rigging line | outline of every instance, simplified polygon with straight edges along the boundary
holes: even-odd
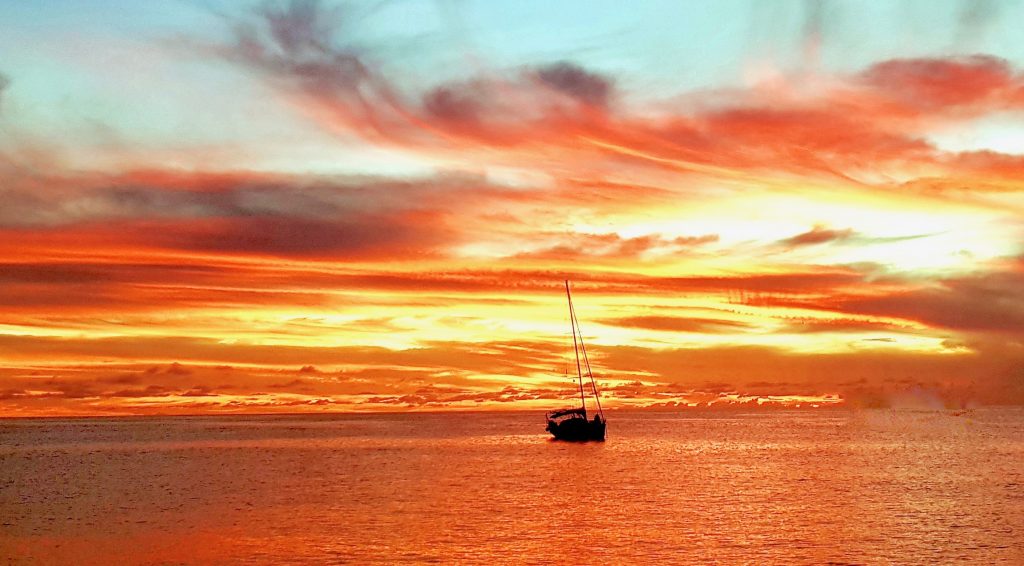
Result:
[[[577,330],[576,325],[572,322],[576,319],[574,312],[569,286],[568,279],[565,283],[570,315],[570,321],[573,327],[573,341],[579,380],[581,402],[584,418],[586,417],[586,408],[585,397],[583,387],[583,378],[579,355],[579,347],[576,340],[577,334]]]
[[[574,319],[575,323],[575,327],[579,334],[580,345],[583,353],[583,359],[588,370],[588,374],[591,380],[592,387],[599,412],[604,419],[603,410],[600,402],[599,393],[597,388],[595,379],[593,375],[587,354],[581,331],[579,327],[579,323],[576,317],[574,310],[571,310],[571,315]]]

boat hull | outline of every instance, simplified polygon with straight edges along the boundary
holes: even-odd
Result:
[[[571,418],[558,421],[549,419],[547,429],[552,434],[556,440],[577,442],[594,441],[605,441],[606,421],[591,421],[584,418]]]

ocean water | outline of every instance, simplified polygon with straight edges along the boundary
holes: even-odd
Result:
[[[541,415],[527,412],[505,413],[0,420],[0,563],[157,563],[573,563],[922,563],[1024,564],[1024,410],[1000,408],[968,412],[876,410],[736,413],[610,413],[606,443],[570,444],[548,441]]]

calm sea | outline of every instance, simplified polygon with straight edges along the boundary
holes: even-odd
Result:
[[[730,414],[700,413],[611,413],[607,443],[568,444],[549,441],[538,413],[507,413],[0,420],[0,560],[9,563],[392,563],[396,562],[597,564],[606,563],[998,563],[1024,564],[1024,409],[979,409],[967,414],[885,410]]]

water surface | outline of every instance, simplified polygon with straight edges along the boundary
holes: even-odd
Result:
[[[38,419],[0,420],[0,556],[14,563],[88,563],[427,562],[460,563],[775,562],[929,563],[954,561],[1024,563],[1024,409],[980,409],[959,417],[944,411],[856,411],[732,413],[611,413],[607,443],[570,444],[548,441],[540,415],[528,413],[412,414],[307,416]]]

